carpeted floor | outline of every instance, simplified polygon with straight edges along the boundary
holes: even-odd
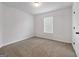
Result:
[[[15,43],[4,47],[2,48],[1,48],[4,52],[5,55],[9,57],[75,57],[76,55],[73,49],[71,44],[65,43],[60,42],[46,39],[34,37],[32,38],[31,38],[18,42]]]

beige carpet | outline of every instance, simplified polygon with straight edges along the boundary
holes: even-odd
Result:
[[[68,44],[56,41],[46,39],[34,37],[35,38],[29,38],[29,39],[18,42],[4,47],[2,49],[7,56],[14,57],[75,57],[76,56],[71,44]]]

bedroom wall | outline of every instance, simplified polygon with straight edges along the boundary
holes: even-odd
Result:
[[[1,6],[3,5],[0,5],[0,16],[1,14],[0,19],[0,21],[2,21],[1,18],[2,16],[3,18],[3,25],[4,26],[0,25],[0,28],[0,36],[1,34],[2,32],[2,26],[3,28],[3,39],[1,39],[2,37],[1,35],[0,37],[0,42],[1,46],[4,46],[15,42],[20,41],[24,39],[26,39],[30,37],[36,36],[44,38],[48,38],[48,39],[60,41],[70,43],[72,42],[72,30],[71,32],[72,28],[72,13],[71,9],[73,8],[69,7],[58,10],[49,12],[41,14],[35,15],[34,16],[22,11],[15,8],[10,7],[5,5]],[[51,14],[54,18],[54,24],[53,22],[54,26],[54,33],[52,34],[47,34],[43,32],[43,27],[44,29],[43,24],[43,17],[46,16],[51,16]],[[3,9],[3,14],[2,12]],[[2,22],[1,22],[0,24],[2,23]]]
[[[22,11],[15,8],[14,8],[4,5],[3,8],[4,13],[2,14],[4,14],[3,19],[4,24],[3,25],[4,32],[2,33],[4,34],[3,41],[3,46],[10,44],[15,42],[20,41],[24,39],[26,39],[30,37],[34,36],[34,21],[33,16],[27,13]]]
[[[35,15],[34,19],[35,17],[35,35],[39,37],[46,38],[53,40],[55,40],[63,42],[71,43],[72,41],[72,7],[65,7],[67,8],[63,8],[58,10],[45,13],[41,14],[40,14]],[[44,33],[44,29],[43,18],[46,16],[53,16],[53,27],[54,33],[50,34],[51,33]]]
[[[0,3],[0,48],[2,45],[2,16],[3,18],[2,13],[2,7],[3,9],[2,5],[3,6],[1,2]]]

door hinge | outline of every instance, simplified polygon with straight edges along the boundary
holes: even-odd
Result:
[[[72,28],[75,29],[75,27]]]
[[[72,13],[75,14],[75,11]]]
[[[75,45],[75,42],[72,43]]]

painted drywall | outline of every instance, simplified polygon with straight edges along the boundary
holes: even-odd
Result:
[[[10,44],[15,42],[20,41],[24,39],[26,39],[33,36],[34,34],[34,27],[33,23],[34,25],[34,20],[32,15],[29,14],[15,8],[12,8],[8,6],[4,5],[3,8],[4,13],[2,14],[4,14],[3,21],[4,22],[3,25],[3,30],[4,28],[3,35],[4,33],[3,42],[3,46]]]
[[[0,3],[0,48],[2,45],[2,16],[3,18],[2,13],[2,6],[3,6],[1,2]]]
[[[60,9],[58,10],[45,13],[36,15],[35,15],[34,19],[35,17],[35,35],[39,37],[46,38],[59,41],[64,42],[71,43],[72,41],[72,7],[65,7],[67,8]],[[45,16],[53,16],[53,27],[54,33],[50,34],[51,33],[44,33],[44,26],[43,22],[44,24],[43,20]]]

